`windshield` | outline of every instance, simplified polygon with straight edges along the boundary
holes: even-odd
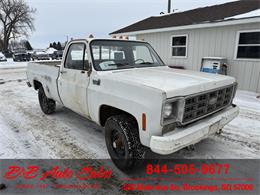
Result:
[[[163,62],[149,44],[140,42],[127,41],[113,40],[95,40],[91,42],[91,51],[93,59],[94,67],[97,71],[114,70],[132,68],[151,67],[160,66],[164,66]]]

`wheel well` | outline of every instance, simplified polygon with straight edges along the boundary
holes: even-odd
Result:
[[[40,81],[34,80],[33,83],[34,85],[34,89],[37,90],[43,85],[39,82]]]
[[[100,122],[101,126],[105,126],[105,124],[108,118],[112,116],[119,115],[126,115],[132,118],[135,122],[136,127],[139,129],[138,127],[138,123],[136,119],[133,115],[129,113],[114,107],[106,105],[102,105],[100,109]]]

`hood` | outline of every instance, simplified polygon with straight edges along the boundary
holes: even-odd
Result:
[[[198,72],[186,70],[173,69],[166,66],[161,67],[143,68],[139,68],[123,70],[113,71],[107,75],[110,79],[114,79],[118,82],[123,82],[135,84],[140,86],[144,86],[156,89],[161,91],[166,94],[167,98],[175,97],[180,96],[184,96],[201,92],[229,85],[234,83],[235,79],[232,77],[207,73]]]

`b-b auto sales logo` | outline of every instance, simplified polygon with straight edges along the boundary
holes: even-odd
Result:
[[[83,181],[97,179],[111,179],[112,175],[112,170],[105,169],[104,166],[101,167],[97,169],[91,166],[87,166],[83,167],[80,171],[77,172],[68,167],[63,170],[61,170],[59,166],[55,166],[55,167],[48,171],[44,172],[41,173],[40,168],[39,166],[34,166],[22,167],[15,165],[11,165],[13,166],[9,166],[8,171],[4,174],[5,179],[10,180],[14,180],[19,178],[19,177],[25,180],[36,180],[43,181],[47,179],[48,178],[59,179],[63,179],[68,180],[73,178],[74,177],[80,181]],[[37,185],[20,184],[16,184],[16,188],[32,188],[30,189],[37,188],[37,186]],[[96,189],[100,188],[100,185],[96,184],[92,185],[81,185],[85,188],[91,188]],[[42,185],[38,185],[38,187],[42,189],[48,187],[48,185],[40,184]],[[66,186],[67,185],[62,185],[56,184],[56,188],[65,188]]]
[[[149,160],[142,161],[137,169],[124,173],[118,170],[110,160],[92,160],[0,160],[0,183],[3,183],[8,187],[0,192],[4,194],[17,193],[25,193],[30,194],[41,193],[45,194],[54,193],[77,193],[89,194],[101,192],[110,194],[131,193],[170,194],[188,193],[211,194],[259,194],[259,173],[260,169],[259,164],[260,160],[206,160],[171,159]]]

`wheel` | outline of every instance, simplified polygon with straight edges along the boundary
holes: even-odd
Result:
[[[128,171],[132,169],[144,158],[145,154],[145,149],[140,142],[138,131],[138,127],[135,121],[128,116],[124,115],[119,115],[117,116],[113,116],[109,118],[106,122],[105,127],[105,135],[106,145],[110,156],[115,165],[122,171]]]
[[[47,98],[47,96],[45,94],[43,87],[40,87],[38,91],[38,96],[39,102],[41,109],[44,113],[48,115],[54,113],[55,111],[56,106],[56,102],[54,100]]]
[[[0,184],[0,190],[2,190],[6,189],[6,185],[4,184]]]

